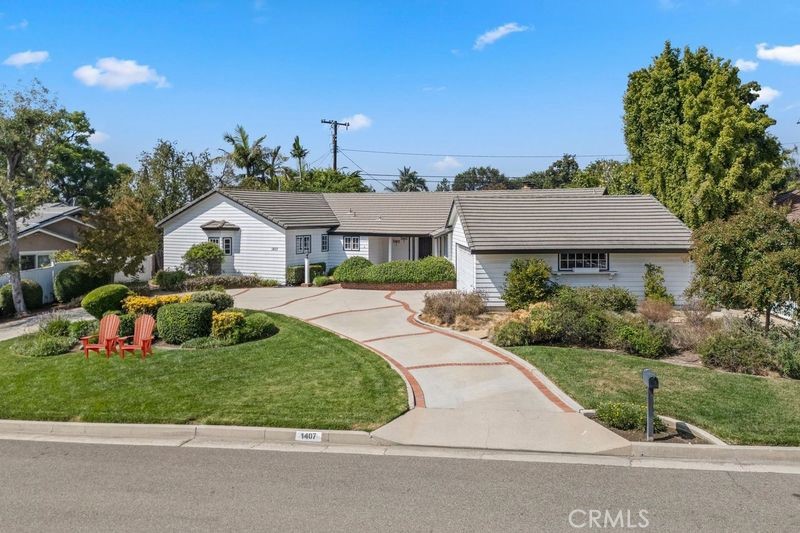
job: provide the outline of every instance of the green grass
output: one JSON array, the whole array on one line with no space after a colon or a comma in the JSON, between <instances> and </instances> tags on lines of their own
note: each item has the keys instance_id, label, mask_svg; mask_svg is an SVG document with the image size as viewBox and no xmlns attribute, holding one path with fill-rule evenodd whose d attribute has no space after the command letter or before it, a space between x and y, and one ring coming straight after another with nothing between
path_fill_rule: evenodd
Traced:
<instances>
[{"instance_id":1,"label":"green grass","mask_svg":"<svg viewBox=\"0 0 800 533\"><path fill-rule=\"evenodd\" d=\"M32 358L15 355L10 349L13 340L0 343L0 418L15 419L102 422L227 424L330 429L371 429L381 426L407 410L406 388L401 378L376 354L354 343L289 317L269 314L281 331L271 338L219 349L200 350L156 349L154 355L143 361L136 357L109 359L93 354L87 362L81 352L46 358Z\"/></svg>"},{"instance_id":2,"label":"green grass","mask_svg":"<svg viewBox=\"0 0 800 533\"><path fill-rule=\"evenodd\" d=\"M660 387L656 392L656 412L692 423L733 444L800 445L800 381L784 379L773 379L719 372L711 369L683 367L633 356L580 349L537 346L511 348L512 351L538 368L566 392L586 408L595 408L604 401L626 401L644 404L646 392L640 376L641 369L650 368L659 375Z\"/></svg>"}]
</instances>

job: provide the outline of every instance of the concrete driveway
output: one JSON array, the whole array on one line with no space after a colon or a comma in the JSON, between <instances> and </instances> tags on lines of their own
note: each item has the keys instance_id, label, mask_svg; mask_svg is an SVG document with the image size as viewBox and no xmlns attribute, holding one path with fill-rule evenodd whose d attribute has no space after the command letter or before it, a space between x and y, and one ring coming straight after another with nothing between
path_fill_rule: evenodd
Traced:
<instances>
[{"instance_id":1,"label":"concrete driveway","mask_svg":"<svg viewBox=\"0 0 800 533\"><path fill-rule=\"evenodd\" d=\"M424 291L368 291L323 287L319 288L260 288L232 291L237 307L267 310L299 318L365 345L385 358L404 376L413 393L415 408L375 432L376 436L399 444L586 453L622 453L629 447L628 442L573 410L574 402L519 358L475 340L468 339L418 323L413 318L421 308Z\"/></svg>"}]
</instances>

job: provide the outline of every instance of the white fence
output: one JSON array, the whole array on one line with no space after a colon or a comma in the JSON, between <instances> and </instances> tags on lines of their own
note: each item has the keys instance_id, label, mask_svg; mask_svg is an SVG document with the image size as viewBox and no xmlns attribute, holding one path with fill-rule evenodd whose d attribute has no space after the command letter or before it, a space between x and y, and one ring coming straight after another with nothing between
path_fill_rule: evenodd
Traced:
<instances>
[{"instance_id":1,"label":"white fence","mask_svg":"<svg viewBox=\"0 0 800 533\"><path fill-rule=\"evenodd\" d=\"M54 291L54 284L55 276L67 267L81 263L78 261L72 261L57 263L48 267L20 271L22 279L29 279L35 281L41 286L43 293L43 304L51 303L55 300ZM10 282L8 272L0 277L0 287Z\"/></svg>"},{"instance_id":2,"label":"white fence","mask_svg":"<svg viewBox=\"0 0 800 533\"><path fill-rule=\"evenodd\" d=\"M54 288L54 281L57 274L66 268L80 263L80 261L57 262L52 266L21 271L21 278L35 281L41 286L43 293L43 303L47 304L55 301ZM120 272L114 275L114 282L145 281L150 280L152 275L152 256L148 256L144 261L140 269L140 273L134 276L126 276ZM0 288L10 282L8 273L0 275Z\"/></svg>"}]
</instances>

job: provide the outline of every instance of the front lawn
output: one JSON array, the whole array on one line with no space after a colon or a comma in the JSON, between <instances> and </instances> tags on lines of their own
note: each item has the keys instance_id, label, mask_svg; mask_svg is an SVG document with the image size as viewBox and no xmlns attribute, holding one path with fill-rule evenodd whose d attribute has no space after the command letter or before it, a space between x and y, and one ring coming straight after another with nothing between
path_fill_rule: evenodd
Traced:
<instances>
[{"instance_id":1,"label":"front lawn","mask_svg":"<svg viewBox=\"0 0 800 533\"><path fill-rule=\"evenodd\" d=\"M282 315L269 314L280 329L279 333L267 339L224 348L200 350L156 349L154 355L142 361L137 357L127 357L124 361L115 356L110 359L93 354L87 362L81 353L41 358L22 357L11 352L14 340L0 342L0 418L40 420L103 422L220 424L332 429L375 429L407 410L407 397L404 382L379 356L360 346L315 327Z\"/></svg>"},{"instance_id":2,"label":"front lawn","mask_svg":"<svg viewBox=\"0 0 800 533\"><path fill-rule=\"evenodd\" d=\"M566 392L586 408L595 408L604 401L625 401L645 404L646 391L640 376L641 369L650 368L659 376L661 388L656 391L656 412L692 423L711 432L731 444L800 445L800 381L785 379L771 379L745 375L725 373L709 369L683 367L633 356L581 349L538 346L512 347L512 351L538 368Z\"/></svg>"}]
</instances>

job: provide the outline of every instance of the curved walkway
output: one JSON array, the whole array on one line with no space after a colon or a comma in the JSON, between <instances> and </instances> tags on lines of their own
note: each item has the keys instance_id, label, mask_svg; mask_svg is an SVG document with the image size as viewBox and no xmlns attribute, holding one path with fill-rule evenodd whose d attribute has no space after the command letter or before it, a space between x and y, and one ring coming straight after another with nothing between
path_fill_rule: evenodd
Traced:
<instances>
[{"instance_id":1,"label":"curved walkway","mask_svg":"<svg viewBox=\"0 0 800 533\"><path fill-rule=\"evenodd\" d=\"M573 410L552 387L541 380L520 359L481 343L417 322L414 317L422 305L424 291L387 292L325 288L255 288L234 292L237 307L268 310L292 316L332 331L368 347L386 359L404 375L410 386L416 408L374 432L377 437L401 444L584 453L628 453L628 442Z\"/></svg>"}]
</instances>

